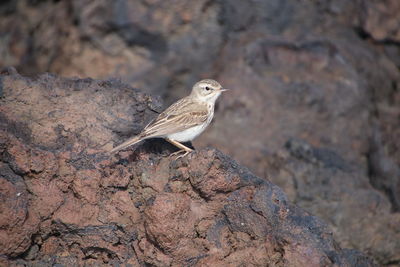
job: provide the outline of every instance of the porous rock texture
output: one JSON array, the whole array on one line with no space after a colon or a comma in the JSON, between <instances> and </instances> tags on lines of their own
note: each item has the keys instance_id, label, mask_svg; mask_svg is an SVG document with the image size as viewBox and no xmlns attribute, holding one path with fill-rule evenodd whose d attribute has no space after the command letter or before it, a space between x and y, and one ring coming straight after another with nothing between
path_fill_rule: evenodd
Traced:
<instances>
[{"instance_id":1,"label":"porous rock texture","mask_svg":"<svg viewBox=\"0 0 400 267\"><path fill-rule=\"evenodd\" d=\"M21 0L0 2L0 66L15 66L20 73L34 75L48 71L65 76L89 77L105 79L115 77L132 86L164 98L167 104L187 94L194 82L202 78L214 78L231 90L218 101L215 119L206 132L193 142L196 147L215 147L248 168L259 177L268 179L282 188L290 200L326 221L341 246L360 250L376 259L381 265L395 265L400 263L400 125L400 49L399 40L400 6L398 0L320 0L316 1L268 0L195 0L123 0L113 1L99 0L43 1ZM118 113L111 128L121 137L127 137L139 130L143 118L130 118ZM49 137L55 147L60 146L71 136L67 127L58 129L62 137L55 141ZM109 146L108 137L98 133L96 142ZM81 136L89 136L89 130L81 125L78 131ZM38 126L33 131L42 131Z\"/></svg>"},{"instance_id":2,"label":"porous rock texture","mask_svg":"<svg viewBox=\"0 0 400 267\"><path fill-rule=\"evenodd\" d=\"M365 255L355 250L343 249L334 241L331 230L321 220L288 201L286 194L277 186L265 179L261 179L216 149L206 148L198 150L186 157L178 160L168 155L175 149L163 140L149 140L116 156L109 156L106 152L114 142L123 141L130 128L134 132L155 116L161 104L155 99L115 80L68 79L46 74L34 79L22 77L13 69L6 69L1 75L2 94L0 116L0 195L1 199L0 228L1 266L88 266L128 264L134 266L374 266L373 262Z\"/></svg>"}]
</instances>

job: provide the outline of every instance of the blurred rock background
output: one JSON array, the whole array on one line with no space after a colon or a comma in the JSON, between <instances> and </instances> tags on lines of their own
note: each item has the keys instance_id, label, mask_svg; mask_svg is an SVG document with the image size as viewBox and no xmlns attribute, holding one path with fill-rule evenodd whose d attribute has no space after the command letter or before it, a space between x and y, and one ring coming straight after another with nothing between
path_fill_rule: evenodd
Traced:
<instances>
[{"instance_id":1,"label":"blurred rock background","mask_svg":"<svg viewBox=\"0 0 400 267\"><path fill-rule=\"evenodd\" d=\"M230 0L196 0L91 1L87 0L56 1L10 0L0 2L0 67L13 66L22 74L32 76L45 72L50 72L69 77L118 78L123 82L164 99L165 106L187 94L194 82L202 78L213 78L232 91L221 98L214 121L208 130L194 142L195 147L214 146L251 169L258 176L271 180L282 188L293 202L328 222L341 246L358 249L370 255L382 265L395 265L400 263L400 46L400 2L396 0L307 0L301 1L279 0L250 1Z\"/></svg>"}]
</instances>

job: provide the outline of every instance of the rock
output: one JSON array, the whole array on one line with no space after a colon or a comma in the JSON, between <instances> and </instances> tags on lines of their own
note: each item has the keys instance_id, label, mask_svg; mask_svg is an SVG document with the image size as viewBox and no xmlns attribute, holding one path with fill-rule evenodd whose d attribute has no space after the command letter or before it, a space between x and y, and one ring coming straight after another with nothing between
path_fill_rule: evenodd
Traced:
<instances>
[{"instance_id":1,"label":"rock","mask_svg":"<svg viewBox=\"0 0 400 267\"><path fill-rule=\"evenodd\" d=\"M365 32L372 36L375 40L382 41L389 41L387 40L398 42L400 41L400 33L399 29L400 23L400 4L397 0L374 1L367 1L362 1L363 12L360 18L362 24L361 25Z\"/></svg>"},{"instance_id":2,"label":"rock","mask_svg":"<svg viewBox=\"0 0 400 267\"><path fill-rule=\"evenodd\" d=\"M61 78L53 75L43 75L36 79L24 78L11 69L1 77L5 95L1 101L1 184L3 209L0 232L4 265L121 265L130 264L137 266L152 264L157 266L248 265L323 266L327 265L351 266L355 263L365 266L374 266L373 262L360 252L344 249L337 245L328 226L319 219L290 202L283 191L269 181L258 177L216 149L201 149L182 159L176 160L168 156L174 149L163 140L150 140L117 156L110 157L105 153L115 140L122 141L126 136L124 121L133 121L142 126L153 114L154 98L118 82ZM86 105L82 99L91 99Z\"/></svg>"},{"instance_id":3,"label":"rock","mask_svg":"<svg viewBox=\"0 0 400 267\"><path fill-rule=\"evenodd\" d=\"M76 150L60 152L55 161L61 177L57 182L57 190L52 187L52 194L69 192L71 186L79 198L88 198L92 203L83 206L67 197L68 208L56 214L73 223L77 214L85 215L88 223L98 214L102 219L129 221L134 215L124 216L107 208L95 208L94 200L101 196L93 189L100 185L111 192L128 189L132 180L147 189L142 191L143 200L135 202L137 206L152 200L153 191L164 192L169 177L160 174L169 169L169 161L160 161L160 167L145 175L137 168L138 181L128 170L108 168L107 158L95 158L96 153L137 132L161 107L156 98L138 99L136 107L128 106L126 99L111 91L113 87L140 88L146 92L162 96L167 104L188 93L193 83L202 78L214 78L233 91L222 96L213 122L205 133L193 142L196 147L214 146L247 167L259 177L266 178L271 169L270 160L289 149L306 169L322 168L323 172L336 167L354 182L353 191L364 189L373 196L380 195L369 184L384 194L377 197L385 203L384 218L393 218L387 215L387 199L395 218L400 209L400 141L399 134L400 94L400 61L398 0L375 1L369 0L352 1L342 0L296 1L281 0L245 1L198 1L176 0L173 5L156 0L136 1L23 1L4 1L0 6L0 49L2 57L0 67L15 66L19 72L32 76L48 71L66 76L101 78L100 89L92 79L68 80L72 87L93 88L62 102L48 103L55 125L70 114L87 110L86 120L94 118L91 112L100 113L101 123L94 119L87 128L84 121L68 121L56 129L53 124L41 125L42 112L35 110L23 113L24 105L15 105L17 115L37 117L39 123L33 127L17 124L12 112L0 123L24 141L35 137L47 149L59 150L66 145ZM335 234L341 246L362 250L385 264L399 262L399 256L394 252L398 247L398 242L386 243L372 242L366 237L359 239L359 231L353 231L353 225L343 223ZM298 189L293 178L285 182L278 175L267 178L283 187L291 200L295 200L297 195L312 195L321 188L317 182ZM371 213L363 201L372 199L355 193L350 200L356 204L335 210L339 216L351 216L343 221L353 221L352 214ZM23 148L11 167L21 175L34 169L39 172L46 168L39 152L34 162L24 161ZM166 154L172 148L161 141L143 144L135 154L120 153L131 159L146 157L152 153ZM88 181L84 179L94 158L102 163L108 176ZM103 91L108 88L104 102L115 101L115 106L104 112L100 104L86 103L97 90ZM322 218L328 218L319 198L311 198L304 206ZM213 188L218 185L213 180L201 193L203 198L212 199L220 195ZM66 103L80 101L80 108L62 113L55 107ZM79 141L82 136L91 140L90 158L77 158L87 145ZM171 261L154 248L143 256L157 255L153 262ZM338 199L349 195L345 184L334 185ZM383 236L392 236L392 228L375 215L382 224ZM59 200L39 211L45 216L60 204ZM283 148L291 140L302 140L306 146ZM185 190L185 183L177 181L169 185L174 190ZM377 225L373 227L374 240L382 240ZM44 101L49 91L43 90L41 94L31 96ZM56 94L61 94L49 73L50 84ZM67 216L62 212L78 207L82 209ZM236 177L223 181L235 187ZM190 179L196 186L203 182L194 176ZM333 230L338 228L329 217L327 221ZM137 248L150 246L145 242L137 242ZM78 169L82 179L74 181ZM0 85L0 97L7 89ZM125 108L131 109L131 114L125 114ZM386 248L390 257L383 257ZM327 202L337 201L327 196ZM113 135L106 134L110 129L114 131ZM68 164L72 156L75 164Z\"/></svg>"},{"instance_id":4,"label":"rock","mask_svg":"<svg viewBox=\"0 0 400 267\"><path fill-rule=\"evenodd\" d=\"M31 241L30 237L37 230L38 218L31 216L28 217L29 208L28 203L29 195L26 186L22 177L17 175L10 167L10 166L2 162L0 166L1 176L1 212L0 222L1 228L0 251L1 255L16 256L24 252L30 245Z\"/></svg>"},{"instance_id":5,"label":"rock","mask_svg":"<svg viewBox=\"0 0 400 267\"><path fill-rule=\"evenodd\" d=\"M321 218L332 226L335 239L346 247L357 247L363 252L374 246L374 257L380 262L387 264L399 257L400 245L398 241L400 237L399 233L400 217L398 213L392 213L390 201L381 193L371 186L367 177L356 168L346 165L340 157L330 150L313 147L301 140L290 140L284 149L269 157L266 169L267 175L281 187L285 192L289 192L289 199L314 214L320 214ZM313 204L318 201L318 205Z\"/></svg>"},{"instance_id":6,"label":"rock","mask_svg":"<svg viewBox=\"0 0 400 267\"><path fill-rule=\"evenodd\" d=\"M30 247L28 251L26 256L25 257L26 260L34 260L37 256L39 250L39 246L38 245L34 245Z\"/></svg>"},{"instance_id":7,"label":"rock","mask_svg":"<svg viewBox=\"0 0 400 267\"><path fill-rule=\"evenodd\" d=\"M120 1L116 2L102 1L73 1L54 3L49 2L35 3L24 1L17 5L7 2L1 10L10 9L4 19L0 21L0 32L4 33L2 46L7 56L0 66L22 66L18 70L28 74L50 71L66 76L90 77L99 78L120 77L133 86L149 89L149 92L160 94L172 94L176 96L185 91L185 84L196 82L197 65L204 69L211 68L223 41L222 27L218 23L219 5L204 0L194 1L185 0L172 5L162 1ZM166 74L169 69L180 74L175 78ZM199 33L213 32L213 38ZM180 89L168 92L166 87L175 87ZM182 30L176 31L176 25L181 25ZM191 54L191 57L181 57L182 54ZM24 35L28 31L33 33L29 36ZM35 65L34 70L27 65ZM196 72L191 74L191 68ZM51 24L55 27L46 27Z\"/></svg>"},{"instance_id":8,"label":"rock","mask_svg":"<svg viewBox=\"0 0 400 267\"><path fill-rule=\"evenodd\" d=\"M330 42L310 41L300 43L272 41L263 38L249 42L244 38L236 43L232 42L227 48L226 58L221 59L227 61L233 51L238 51L234 62L225 68L220 77L225 87L238 89L225 95L219 106L220 110L216 114L216 119L210 130L206 132L204 138L199 141L200 145L215 144L225 152L238 158L239 162L248 166L259 175L263 175L263 167L260 163L265 156L281 148L289 138L296 137L304 139L317 146L325 146L330 147L348 160L366 166L365 154L368 150L368 135L363 133L369 130L368 92L363 86L363 82L354 70L346 70L351 67L344 62L337 46ZM240 77L238 73L246 73L246 77Z\"/></svg>"}]
</instances>

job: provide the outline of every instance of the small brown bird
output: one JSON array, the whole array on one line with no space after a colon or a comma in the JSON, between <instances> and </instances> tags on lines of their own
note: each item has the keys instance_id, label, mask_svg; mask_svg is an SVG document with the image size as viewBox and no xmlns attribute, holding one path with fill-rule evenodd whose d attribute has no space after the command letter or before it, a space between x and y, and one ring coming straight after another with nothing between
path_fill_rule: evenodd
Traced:
<instances>
[{"instance_id":1,"label":"small brown bird","mask_svg":"<svg viewBox=\"0 0 400 267\"><path fill-rule=\"evenodd\" d=\"M185 152L181 157L185 156L193 150L180 143L191 141L204 131L213 118L215 102L222 92L228 90L223 88L216 80L206 79L198 82L193 86L191 94L177 101L164 111L155 119L146 126L139 135L133 137L110 151L112 153L128 147L141 141L146 139L158 137L162 138L181 149L181 150L173 154Z\"/></svg>"}]
</instances>

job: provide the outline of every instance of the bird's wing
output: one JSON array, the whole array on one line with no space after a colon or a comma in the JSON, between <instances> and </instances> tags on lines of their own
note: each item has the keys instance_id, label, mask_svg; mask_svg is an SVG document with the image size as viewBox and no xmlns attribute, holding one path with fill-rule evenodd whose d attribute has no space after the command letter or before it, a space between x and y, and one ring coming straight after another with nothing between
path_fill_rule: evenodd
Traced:
<instances>
[{"instance_id":1,"label":"bird's wing","mask_svg":"<svg viewBox=\"0 0 400 267\"><path fill-rule=\"evenodd\" d=\"M207 121L208 115L208 110L206 105L201 104L193 102L190 98L183 98L173 104L159 115L157 118L147 125L141 134L141 136L146 137L152 137L163 136L182 131L192 127L200 125Z\"/></svg>"}]
</instances>

